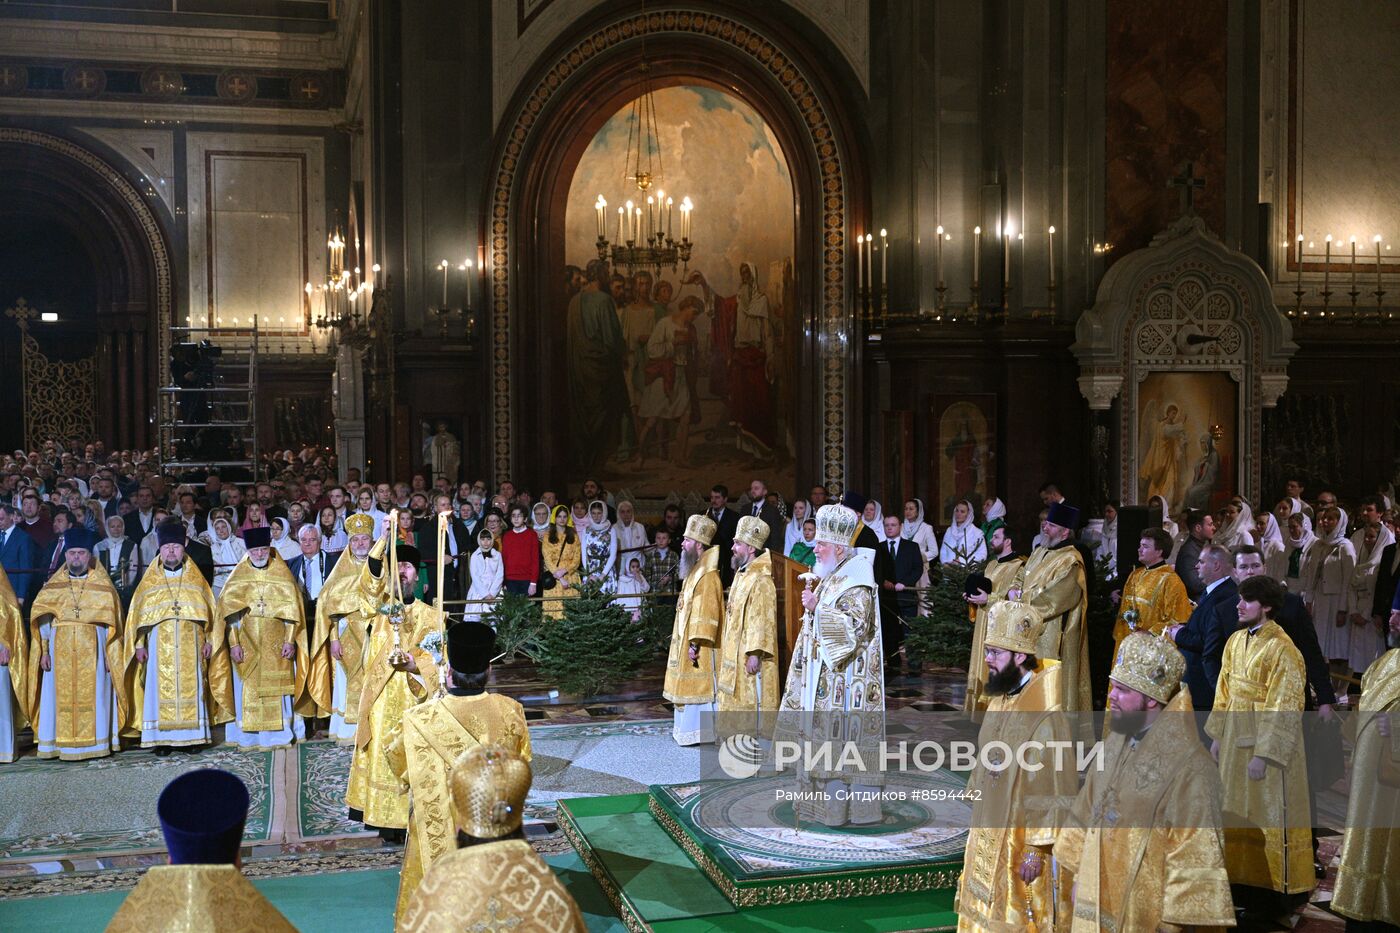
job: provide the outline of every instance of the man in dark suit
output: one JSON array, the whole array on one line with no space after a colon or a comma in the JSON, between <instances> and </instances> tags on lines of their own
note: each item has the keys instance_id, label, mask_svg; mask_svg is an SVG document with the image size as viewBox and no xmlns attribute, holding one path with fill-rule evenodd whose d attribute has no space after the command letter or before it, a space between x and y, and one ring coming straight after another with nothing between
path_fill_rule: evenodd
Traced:
<instances>
[{"instance_id":1,"label":"man in dark suit","mask_svg":"<svg viewBox=\"0 0 1400 933\"><path fill-rule=\"evenodd\" d=\"M17 524L20 518L19 510L8 503L0 504L0 560L21 607L25 607L42 582L42 575L34 572L38 556L32 538Z\"/></svg>"},{"instance_id":2,"label":"man in dark suit","mask_svg":"<svg viewBox=\"0 0 1400 933\"><path fill-rule=\"evenodd\" d=\"M208 583L212 586L215 569L213 556L209 545L193 537L188 537L185 546L185 553L195 564L197 568ZM161 525L176 524L187 527L186 523L179 518L173 516L162 521Z\"/></svg>"},{"instance_id":3,"label":"man in dark suit","mask_svg":"<svg viewBox=\"0 0 1400 933\"><path fill-rule=\"evenodd\" d=\"M879 593L881 624L886 669L890 670L900 667L899 651L903 641L905 622L918 614L917 587L924 571L923 556L916 544L902 537L902 520L897 516L891 515L884 518L884 540L879 542L875 552L874 574Z\"/></svg>"},{"instance_id":4,"label":"man in dark suit","mask_svg":"<svg viewBox=\"0 0 1400 933\"><path fill-rule=\"evenodd\" d=\"M784 519L780 511L767 501L768 489L764 480L756 479L751 482L749 493L749 500L746 511L749 515L760 518L769 528L768 542L783 542L786 530Z\"/></svg>"},{"instance_id":5,"label":"man in dark suit","mask_svg":"<svg viewBox=\"0 0 1400 933\"><path fill-rule=\"evenodd\" d=\"M133 497L135 509L123 517L125 537L138 544L153 530L155 525L154 496L150 487L143 485L136 490Z\"/></svg>"},{"instance_id":6,"label":"man in dark suit","mask_svg":"<svg viewBox=\"0 0 1400 933\"><path fill-rule=\"evenodd\" d=\"M1373 621L1382 627L1386 627L1392 609L1400 598L1400 562L1397 545L1393 543L1383 549L1377 569L1376 585L1372 611Z\"/></svg>"},{"instance_id":7,"label":"man in dark suit","mask_svg":"<svg viewBox=\"0 0 1400 933\"><path fill-rule=\"evenodd\" d=\"M307 524L298 529L297 536L301 552L286 563L288 568L302 590L306 613L308 636L313 642L316 603L320 592L342 552L328 553L322 550L320 531L316 525Z\"/></svg>"},{"instance_id":8,"label":"man in dark suit","mask_svg":"<svg viewBox=\"0 0 1400 933\"><path fill-rule=\"evenodd\" d=\"M1204 586L1202 595L1187 622L1167 629L1168 634L1185 656L1187 663L1185 680L1190 690L1195 710L1208 712L1212 709L1226 641L1238 627L1238 590L1231 575L1232 561L1229 549L1207 543L1201 551L1195 569Z\"/></svg>"},{"instance_id":9,"label":"man in dark suit","mask_svg":"<svg viewBox=\"0 0 1400 933\"><path fill-rule=\"evenodd\" d=\"M728 507L728 488L721 483L712 487L710 498L710 508L705 513L715 522L717 529L711 541L712 546L719 548L719 567L722 584L727 588L733 579L732 548L739 517L737 512Z\"/></svg>"},{"instance_id":10,"label":"man in dark suit","mask_svg":"<svg viewBox=\"0 0 1400 933\"><path fill-rule=\"evenodd\" d=\"M177 510L172 517L179 520L186 528L187 537L191 539L207 530L207 515L197 510L196 497L192 491L187 490L179 494Z\"/></svg>"},{"instance_id":11,"label":"man in dark suit","mask_svg":"<svg viewBox=\"0 0 1400 933\"><path fill-rule=\"evenodd\" d=\"M1187 517L1188 535L1179 549L1174 569L1185 585L1188 597L1199 603L1205 584L1196 573L1197 563L1203 548L1211 543L1215 528L1213 517L1207 511L1191 511ZM1231 631L1235 627L1232 622Z\"/></svg>"}]
</instances>

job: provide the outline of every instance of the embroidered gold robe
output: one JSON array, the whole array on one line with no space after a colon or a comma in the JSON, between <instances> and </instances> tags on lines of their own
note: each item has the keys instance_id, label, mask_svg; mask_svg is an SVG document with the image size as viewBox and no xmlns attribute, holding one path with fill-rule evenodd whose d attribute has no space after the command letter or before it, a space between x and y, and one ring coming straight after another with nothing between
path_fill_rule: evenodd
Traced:
<instances>
[{"instance_id":1,"label":"embroidered gold robe","mask_svg":"<svg viewBox=\"0 0 1400 933\"><path fill-rule=\"evenodd\" d=\"M1065 691L1062 701L1064 710L1089 712L1093 710L1088 660L1088 645L1085 631L1087 604L1085 567L1080 553L1073 545L1067 543L1054 548L1036 548L1019 572L1010 589L1021 591L1020 602L1032 605L1041 612L1047 623L1037 651L1037 657L1058 660L1061 667L1060 688Z\"/></svg>"},{"instance_id":2,"label":"embroidered gold robe","mask_svg":"<svg viewBox=\"0 0 1400 933\"><path fill-rule=\"evenodd\" d=\"M0 711L0 729L8 733L8 738L0 743L0 764L14 761L15 735L23 725L25 698L28 694L27 679L27 651L23 626L22 612L4 569L0 566L0 643L10 654L9 663L0 669L0 703L5 705Z\"/></svg>"},{"instance_id":3,"label":"embroidered gold robe","mask_svg":"<svg viewBox=\"0 0 1400 933\"><path fill-rule=\"evenodd\" d=\"M97 564L80 580L74 580L63 566L45 583L31 606L29 661L24 683L27 692L22 705L38 741L41 732L42 656L48 653L53 677L54 705L54 750L39 749L39 757L78 761L111 754L110 707L101 711L108 721L99 723L99 691L108 691L107 704L115 693L119 723L125 721L126 712L120 689L115 691L113 673L122 670L122 618L121 599L102 565ZM98 749L100 732L105 746ZM104 664L98 665L98 650ZM42 633L49 628L49 638Z\"/></svg>"},{"instance_id":4,"label":"embroidered gold robe","mask_svg":"<svg viewBox=\"0 0 1400 933\"><path fill-rule=\"evenodd\" d=\"M154 561L145 572L129 605L123 639L124 679L121 689L130 700L126 732L139 736L143 730L182 731L198 728L201 708L205 708L210 727L234 719L233 691L225 624L217 614L211 589L191 558L186 556L179 577L167 577L162 561ZM145 717L146 668L157 665L160 693L156 718ZM135 649L147 646L149 656L145 665L135 660ZM202 647L211 644L211 658L203 660ZM184 744L202 744L202 739Z\"/></svg>"},{"instance_id":5,"label":"embroidered gold robe","mask_svg":"<svg viewBox=\"0 0 1400 933\"><path fill-rule=\"evenodd\" d=\"M1028 743L1039 742L1042 752L1025 751L1025 761L1040 770L1024 768L1014 761L1003 771L986 770L980 758L966 786L976 794L956 903L960 931L1018 931L1030 928L1050 932L1066 913L1071 879L1063 869L1056 880L1051 861L1051 848L1064 813L1072 803L1079 788L1072 750L1066 753L1066 766L1057 768L1053 752L1045 743L1073 741L1071 718L1062 714L1064 666L1052 660L1040 660L1040 666L1023 688L1015 695L990 697L978 737L979 748L994 742L1004 742L1014 753ZM1019 868L1029 851L1042 857L1042 872L1029 886L1020 879Z\"/></svg>"},{"instance_id":6,"label":"embroidered gold robe","mask_svg":"<svg viewBox=\"0 0 1400 933\"><path fill-rule=\"evenodd\" d=\"M680 705L711 703L715 701L715 651L724 617L724 597L719 571L719 547L710 547L705 550L685 578L676 608L663 692L666 699ZM693 642L699 646L698 664L689 660L688 649Z\"/></svg>"},{"instance_id":7,"label":"embroidered gold robe","mask_svg":"<svg viewBox=\"0 0 1400 933\"><path fill-rule=\"evenodd\" d=\"M776 712L779 699L776 586L773 580L771 552L765 550L735 574L728 596L724 625L718 648L720 663L717 678L719 712L749 711ZM746 663L751 653L759 658L759 671L757 675L748 674ZM766 735L773 728L770 724L759 732Z\"/></svg>"},{"instance_id":8,"label":"embroidered gold robe","mask_svg":"<svg viewBox=\"0 0 1400 933\"><path fill-rule=\"evenodd\" d=\"M194 930L215 933L296 933L296 928L233 865L191 864L187 865L159 865L149 868L121 905L107 927L107 933L189 933Z\"/></svg>"},{"instance_id":9,"label":"embroidered gold robe","mask_svg":"<svg viewBox=\"0 0 1400 933\"><path fill-rule=\"evenodd\" d=\"M1281 626L1267 620L1253 636L1241 628L1226 641L1213 709L1204 727L1209 736L1219 742L1219 767L1224 793L1226 864L1231 882L1290 894L1309 891L1315 886L1311 840L1311 819L1301 720L1307 677L1302 656ZM1268 762L1263 780L1251 780L1246 772L1249 761L1257 755Z\"/></svg>"},{"instance_id":10,"label":"embroidered gold robe","mask_svg":"<svg viewBox=\"0 0 1400 933\"><path fill-rule=\"evenodd\" d=\"M1024 558L1015 555L988 562L981 572L992 582L992 589L986 604L977 608L973 622L973 639L969 662L964 708L975 719L980 719L980 712L986 708L987 702L984 692L987 674L984 641L986 631L988 610L997 602L1004 600L1024 562Z\"/></svg>"},{"instance_id":11,"label":"embroidered gold robe","mask_svg":"<svg viewBox=\"0 0 1400 933\"><path fill-rule=\"evenodd\" d=\"M400 730L387 745L386 753L392 769L410 796L410 825L406 843L396 913L402 917L416 887L438 859L455 848L456 834L452 816L449 777L454 760L463 752L478 745L497 744L521 756L528 763L531 759L530 739L523 709L517 701L503 696L483 693L471 696L449 695L407 710Z\"/></svg>"},{"instance_id":12,"label":"embroidered gold robe","mask_svg":"<svg viewBox=\"0 0 1400 933\"><path fill-rule=\"evenodd\" d=\"M284 718L283 697L291 697L294 712L314 716L315 706L307 692L309 655L302 592L280 555L271 550L266 567L258 569L246 555L230 574L218 598L217 613L226 625L229 647L240 646L244 652L243 662L233 662L242 684L242 715L237 726L244 732L278 731L289 727ZM284 643L294 645L294 658L283 658L281 653Z\"/></svg>"},{"instance_id":13,"label":"embroidered gold robe","mask_svg":"<svg viewBox=\"0 0 1400 933\"><path fill-rule=\"evenodd\" d=\"M1075 933L1154 931L1166 923L1201 930L1234 926L1233 903L1224 862L1224 842L1220 822L1222 791L1217 768L1198 738L1189 690L1181 688L1140 741L1112 732L1105 741L1104 768L1088 767L1086 781L1054 843L1054 854L1059 864L1073 873L1075 884L1072 929Z\"/></svg>"},{"instance_id":14,"label":"embroidered gold robe","mask_svg":"<svg viewBox=\"0 0 1400 933\"><path fill-rule=\"evenodd\" d=\"M1383 785L1376 777L1385 763L1392 773L1400 771L1400 649L1392 649L1373 662L1364 675L1358 711L1353 718L1357 724L1348 805L1348 815L1331 909L1344 916L1359 921L1379 921L1395 924L1400 916L1400 788ZM1389 713L1391 736L1380 735L1377 713Z\"/></svg>"},{"instance_id":15,"label":"embroidered gold robe","mask_svg":"<svg viewBox=\"0 0 1400 933\"><path fill-rule=\"evenodd\" d=\"M530 844L519 839L480 844L448 852L435 863L399 916L398 933L459 933L464 930L508 930L512 933L583 933L587 930L579 908L550 867L535 853Z\"/></svg>"},{"instance_id":16,"label":"embroidered gold robe","mask_svg":"<svg viewBox=\"0 0 1400 933\"><path fill-rule=\"evenodd\" d=\"M383 602L383 593L376 592L367 598L365 586L368 579L371 584L380 582L365 572L366 560L356 558L348 548L341 555L318 595L313 640L309 646L311 657L307 689L317 706L318 715L337 714L348 724L357 723L358 701L362 690L369 634L376 617L376 607ZM339 669L346 687L338 709L334 696L335 671ZM338 662L330 653L331 644L339 642L342 656Z\"/></svg>"},{"instance_id":17,"label":"embroidered gold robe","mask_svg":"<svg viewBox=\"0 0 1400 933\"><path fill-rule=\"evenodd\" d=\"M1164 562L1152 568L1136 567L1130 574L1122 589L1122 596L1114 629L1114 658L1123 639L1133 631L1146 631L1158 636L1168 626L1186 623L1193 609L1183 582L1169 563ZM1130 625L1128 613L1137 614Z\"/></svg>"}]
</instances>

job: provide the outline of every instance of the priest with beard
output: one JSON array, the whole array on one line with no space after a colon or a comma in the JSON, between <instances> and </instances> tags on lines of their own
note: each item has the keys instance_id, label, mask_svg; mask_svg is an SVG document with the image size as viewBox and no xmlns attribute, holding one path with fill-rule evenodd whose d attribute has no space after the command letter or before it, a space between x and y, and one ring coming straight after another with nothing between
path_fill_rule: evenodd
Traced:
<instances>
[{"instance_id":1,"label":"priest with beard","mask_svg":"<svg viewBox=\"0 0 1400 933\"><path fill-rule=\"evenodd\" d=\"M986 667L984 660L984 641L989 607L1007 598L1007 594L1024 562L1024 558L1015 554L1014 542L1009 529L1001 518L995 518L989 523L986 535L992 557L984 566L980 574L970 574L967 581L965 598L968 603L976 608L973 624L973 639L968 670L964 709L974 721L979 721L988 699L985 693Z\"/></svg>"},{"instance_id":2,"label":"priest with beard","mask_svg":"<svg viewBox=\"0 0 1400 933\"><path fill-rule=\"evenodd\" d=\"M1171 930L1228 927L1235 919L1224 855L1220 820L1222 792L1217 768L1198 739L1190 690L1181 688L1186 659L1168 640L1140 630L1122 640L1110 677L1108 734L1102 768L1087 768L1085 782L1054 844L1054 857L1075 879L1072 932L1093 933L1103 930Z\"/></svg>"},{"instance_id":3,"label":"priest with beard","mask_svg":"<svg viewBox=\"0 0 1400 933\"><path fill-rule=\"evenodd\" d=\"M682 544L680 567L683 581L676 608L663 690L665 698L675 704L673 735L679 745L711 744L715 738L714 716L716 697L715 651L725 614L723 589L719 572L719 561L724 547L710 546L718 527L708 516L697 514L689 518Z\"/></svg>"},{"instance_id":4,"label":"priest with beard","mask_svg":"<svg viewBox=\"0 0 1400 933\"><path fill-rule=\"evenodd\" d=\"M307 687L320 709L330 711L329 737L343 743L353 742L358 720L358 703L363 684L369 633L376 616L375 607L382 603L382 594L376 592L373 599L366 599L363 592L364 570L373 541L375 521L369 514L355 513L345 519L345 530L349 537L347 549L335 563L315 602L314 639L310 646L311 664Z\"/></svg>"},{"instance_id":5,"label":"priest with beard","mask_svg":"<svg viewBox=\"0 0 1400 933\"><path fill-rule=\"evenodd\" d=\"M719 666L717 676L717 703L719 712L731 714L725 718L735 725L743 722L753 725L756 736L771 733L773 715L778 707L778 659L776 587L773 578L771 553L763 547L771 531L763 517L747 515L740 518L733 546L734 581L728 595L723 631L719 639Z\"/></svg>"},{"instance_id":6,"label":"priest with beard","mask_svg":"<svg viewBox=\"0 0 1400 933\"><path fill-rule=\"evenodd\" d=\"M1036 656L1047 624L1035 606L1004 600L991 607L984 639L988 705L978 736L978 745L983 751L967 785L975 800L956 903L960 931L1028 929L1052 930L1065 921L1071 880L1067 871L1052 864L1052 849L1064 810L1072 804L1079 788L1074 755L1067 752L1075 735L1071 719L1063 712L1062 664ZM991 743L1003 743L998 769L988 767ZM1062 758L1051 743L1061 743Z\"/></svg>"}]
</instances>

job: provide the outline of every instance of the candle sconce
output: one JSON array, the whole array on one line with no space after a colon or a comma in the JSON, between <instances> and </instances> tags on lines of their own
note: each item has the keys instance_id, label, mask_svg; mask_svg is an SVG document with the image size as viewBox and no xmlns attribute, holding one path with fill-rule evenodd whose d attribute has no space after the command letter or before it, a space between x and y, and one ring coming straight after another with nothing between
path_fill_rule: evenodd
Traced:
<instances>
[{"instance_id":1,"label":"candle sconce","mask_svg":"<svg viewBox=\"0 0 1400 933\"><path fill-rule=\"evenodd\" d=\"M474 283L473 264L471 260L466 260L455 268L465 276L464 300L462 305L454 307L449 298L449 274L450 266L447 260L442 260L438 266L443 275L441 303L429 308L430 313L438 318L440 326L440 339L445 340L449 339L450 323L455 317L464 323L464 336L469 345L474 345L477 327L477 314L473 307L473 287Z\"/></svg>"}]
</instances>

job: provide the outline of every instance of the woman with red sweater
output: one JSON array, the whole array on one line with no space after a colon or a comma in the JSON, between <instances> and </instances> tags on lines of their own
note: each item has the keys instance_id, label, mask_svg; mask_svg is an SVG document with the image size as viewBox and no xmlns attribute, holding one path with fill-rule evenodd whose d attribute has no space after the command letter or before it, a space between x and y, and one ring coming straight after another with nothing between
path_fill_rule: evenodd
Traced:
<instances>
[{"instance_id":1,"label":"woman with red sweater","mask_svg":"<svg viewBox=\"0 0 1400 933\"><path fill-rule=\"evenodd\" d=\"M509 514L510 528L501 536L500 545L502 555L505 581L504 588L507 593L535 596L540 566L541 553L540 538L530 527L527 513L524 507L516 505L511 507Z\"/></svg>"}]
</instances>

